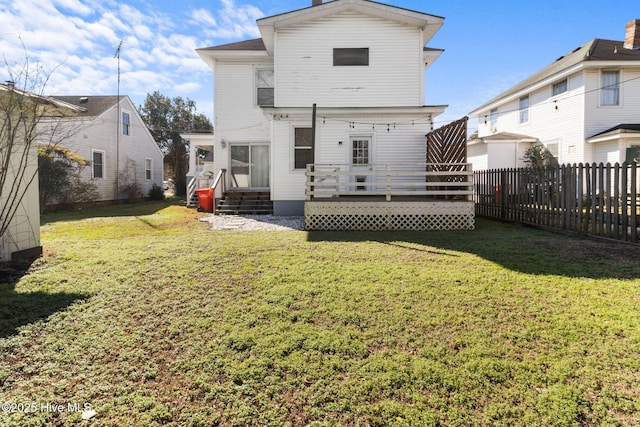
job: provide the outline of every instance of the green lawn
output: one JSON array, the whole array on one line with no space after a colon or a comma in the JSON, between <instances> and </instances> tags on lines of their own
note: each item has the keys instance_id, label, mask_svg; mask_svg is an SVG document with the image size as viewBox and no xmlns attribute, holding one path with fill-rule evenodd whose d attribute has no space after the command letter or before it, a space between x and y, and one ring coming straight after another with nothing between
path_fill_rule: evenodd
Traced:
<instances>
[{"instance_id":1,"label":"green lawn","mask_svg":"<svg viewBox=\"0 0 640 427\"><path fill-rule=\"evenodd\" d=\"M115 426L164 425L187 426L631 426L640 424L640 247L565 237L537 230L477 219L476 231L360 233L208 231L199 214L171 201L101 208L43 217L42 238L45 254L24 277L0 284L0 400L17 412L0 414L0 425L30 426L69 425ZM81 421L80 407L97 411L91 421Z\"/></svg>"}]
</instances>

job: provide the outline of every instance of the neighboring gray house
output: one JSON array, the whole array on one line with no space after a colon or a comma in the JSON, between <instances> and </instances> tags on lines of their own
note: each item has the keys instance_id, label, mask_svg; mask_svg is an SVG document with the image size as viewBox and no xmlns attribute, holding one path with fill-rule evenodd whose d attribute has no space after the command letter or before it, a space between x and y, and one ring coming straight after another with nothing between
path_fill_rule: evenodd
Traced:
<instances>
[{"instance_id":1,"label":"neighboring gray house","mask_svg":"<svg viewBox=\"0 0 640 427\"><path fill-rule=\"evenodd\" d=\"M55 96L54 98L85 109L82 113L72 119L66 119L73 128L72 136L61 141L59 145L86 159L89 165L83 172L84 177L97 185L100 196L98 201L110 201L127 198L122 191L123 187L134 180L139 183L144 195L147 196L153 185L163 186L163 155L129 97L123 96ZM117 186L120 194L116 195Z\"/></svg>"},{"instance_id":2,"label":"neighboring gray house","mask_svg":"<svg viewBox=\"0 0 640 427\"><path fill-rule=\"evenodd\" d=\"M468 115L478 117L478 138L468 142L468 158L476 170L490 168L521 167L521 156L532 143L541 143L555 155L560 163L621 162L638 157L636 153L640 150L640 19L627 22L625 40L612 40L594 39L557 59L553 63L474 110Z\"/></svg>"}]
</instances>

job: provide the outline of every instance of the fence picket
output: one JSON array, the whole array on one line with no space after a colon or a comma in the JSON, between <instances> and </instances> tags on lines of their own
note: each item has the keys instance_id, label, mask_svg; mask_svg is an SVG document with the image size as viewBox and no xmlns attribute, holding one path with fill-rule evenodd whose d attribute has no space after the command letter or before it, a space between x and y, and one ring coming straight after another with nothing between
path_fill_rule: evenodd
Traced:
<instances>
[{"instance_id":1,"label":"fence picket","mask_svg":"<svg viewBox=\"0 0 640 427\"><path fill-rule=\"evenodd\" d=\"M475 172L475 187L476 215L567 230L578 233L605 237L638 243L639 190L638 175L639 164L585 164L584 163L551 167L492 170Z\"/></svg>"}]
</instances>

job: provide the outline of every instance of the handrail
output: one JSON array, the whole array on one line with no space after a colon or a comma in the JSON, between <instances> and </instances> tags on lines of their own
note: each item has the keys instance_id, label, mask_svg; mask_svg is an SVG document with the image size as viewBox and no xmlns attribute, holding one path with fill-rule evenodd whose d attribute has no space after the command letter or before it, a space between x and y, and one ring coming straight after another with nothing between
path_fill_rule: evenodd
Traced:
<instances>
[{"instance_id":1,"label":"handrail","mask_svg":"<svg viewBox=\"0 0 640 427\"><path fill-rule=\"evenodd\" d=\"M196 185L196 178L195 176L191 178L191 179L187 185L187 206L191 206L191 201L195 193Z\"/></svg>"},{"instance_id":2,"label":"handrail","mask_svg":"<svg viewBox=\"0 0 640 427\"><path fill-rule=\"evenodd\" d=\"M213 190L213 196L214 200L213 207L213 213L215 216L216 212L216 208L215 197L217 187L222 181L222 189L223 193L226 187L226 169L221 169L217 175L211 187Z\"/></svg>"}]
</instances>

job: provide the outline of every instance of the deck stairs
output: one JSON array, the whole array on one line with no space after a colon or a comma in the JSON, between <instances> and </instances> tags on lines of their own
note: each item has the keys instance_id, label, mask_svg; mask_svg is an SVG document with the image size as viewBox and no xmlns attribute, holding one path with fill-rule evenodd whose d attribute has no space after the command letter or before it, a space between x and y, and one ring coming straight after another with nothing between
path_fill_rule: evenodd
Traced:
<instances>
[{"instance_id":1,"label":"deck stairs","mask_svg":"<svg viewBox=\"0 0 640 427\"><path fill-rule=\"evenodd\" d=\"M224 196L216 201L216 214L229 215L264 215L273 214L273 203L270 198L270 192L246 191L231 191L224 193Z\"/></svg>"}]
</instances>

